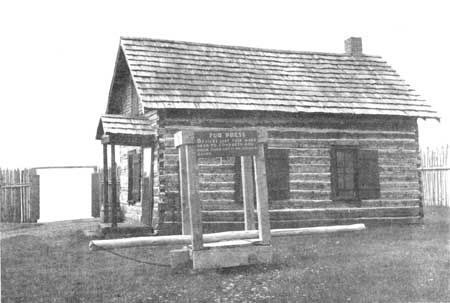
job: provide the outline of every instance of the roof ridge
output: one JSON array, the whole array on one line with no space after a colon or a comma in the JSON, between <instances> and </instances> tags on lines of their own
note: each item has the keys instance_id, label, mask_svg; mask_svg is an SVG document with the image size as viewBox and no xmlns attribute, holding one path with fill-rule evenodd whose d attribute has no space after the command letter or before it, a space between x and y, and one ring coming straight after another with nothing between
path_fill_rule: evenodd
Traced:
<instances>
[{"instance_id":1,"label":"roof ridge","mask_svg":"<svg viewBox=\"0 0 450 303\"><path fill-rule=\"evenodd\" d=\"M323 52L311 51L302 51L290 50L267 48L257 47L243 46L233 45L217 44L201 42L197 42L178 40L161 39L142 37L120 36L121 43L124 40L136 40L156 42L165 43L182 44L194 46L199 46L212 47L225 48L235 50L261 51L278 53L293 54L308 54L312 55L314 54L319 55L330 56L355 57L344 53ZM382 58L382 57L378 55L373 55L363 54L359 56L359 58L363 57Z\"/></svg>"}]
</instances>

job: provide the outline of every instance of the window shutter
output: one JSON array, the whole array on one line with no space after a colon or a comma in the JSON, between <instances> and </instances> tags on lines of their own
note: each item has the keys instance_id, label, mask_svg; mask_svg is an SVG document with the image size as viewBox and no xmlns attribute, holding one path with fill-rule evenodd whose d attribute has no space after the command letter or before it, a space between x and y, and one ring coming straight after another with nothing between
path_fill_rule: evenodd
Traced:
<instances>
[{"instance_id":1,"label":"window shutter","mask_svg":"<svg viewBox=\"0 0 450 303\"><path fill-rule=\"evenodd\" d=\"M378 158L378 150L359 150L358 155L358 162L359 166L358 175L359 199L378 199L380 196L379 171Z\"/></svg>"},{"instance_id":2,"label":"window shutter","mask_svg":"<svg viewBox=\"0 0 450 303\"><path fill-rule=\"evenodd\" d=\"M290 192L289 183L289 150L283 149L266 149L266 169L268 188L269 200L285 200L289 199L289 190Z\"/></svg>"},{"instance_id":3,"label":"window shutter","mask_svg":"<svg viewBox=\"0 0 450 303\"><path fill-rule=\"evenodd\" d=\"M131 202L133 201L133 161L133 154L128 154L128 201Z\"/></svg>"},{"instance_id":4,"label":"window shutter","mask_svg":"<svg viewBox=\"0 0 450 303\"><path fill-rule=\"evenodd\" d=\"M133 177L132 186L132 196L134 201L139 201L140 199L140 189L141 181L140 183L141 173L141 154L136 153L132 155L133 160L132 168L133 166L132 173L132 179Z\"/></svg>"}]
</instances>

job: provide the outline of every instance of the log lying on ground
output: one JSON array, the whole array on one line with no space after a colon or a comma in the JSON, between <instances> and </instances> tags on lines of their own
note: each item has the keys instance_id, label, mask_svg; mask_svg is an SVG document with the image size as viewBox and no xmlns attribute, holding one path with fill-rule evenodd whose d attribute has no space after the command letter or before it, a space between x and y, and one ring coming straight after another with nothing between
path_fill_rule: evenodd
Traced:
<instances>
[{"instance_id":1,"label":"log lying on ground","mask_svg":"<svg viewBox=\"0 0 450 303\"><path fill-rule=\"evenodd\" d=\"M175 245L187 245L191 243L191 235L171 235L169 236L160 236L140 237L116 239L104 240L95 240L89 242L89 250L112 249L133 247L148 246ZM304 228L282 229L272 229L271 232L272 237L291 236L313 234L330 233L352 231L360 231L365 229L365 224L353 224L351 225L345 225L325 226ZM206 234L203 235L203 242L207 243L232 240L245 239L253 239L258 238L258 230L250 230L248 231L234 231Z\"/></svg>"}]
</instances>

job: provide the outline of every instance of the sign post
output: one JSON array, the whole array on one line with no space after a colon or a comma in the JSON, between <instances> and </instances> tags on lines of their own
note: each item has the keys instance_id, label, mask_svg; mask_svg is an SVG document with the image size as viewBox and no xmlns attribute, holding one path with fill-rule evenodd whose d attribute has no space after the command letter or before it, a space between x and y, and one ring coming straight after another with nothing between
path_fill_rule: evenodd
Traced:
<instances>
[{"instance_id":1,"label":"sign post","mask_svg":"<svg viewBox=\"0 0 450 303\"><path fill-rule=\"evenodd\" d=\"M180 191L183 234L192 234L192 256L194 269L200 269L235 266L263 262L271 262L272 256L272 251L270 243L270 228L264 146L267 141L267 132L251 129L223 129L221 130L199 131L195 132L189 131L181 131L175 134L175 145L179 150L180 176ZM235 241L203 245L203 231L201 215L201 204L198 191L198 158L207 157L233 157L241 157L242 163L243 191L246 229L254 229L253 184L250 161L253 157L253 164L255 171L255 185L258 222L259 239L247 241ZM180 251L174 251L173 255L179 255Z\"/></svg>"}]
</instances>

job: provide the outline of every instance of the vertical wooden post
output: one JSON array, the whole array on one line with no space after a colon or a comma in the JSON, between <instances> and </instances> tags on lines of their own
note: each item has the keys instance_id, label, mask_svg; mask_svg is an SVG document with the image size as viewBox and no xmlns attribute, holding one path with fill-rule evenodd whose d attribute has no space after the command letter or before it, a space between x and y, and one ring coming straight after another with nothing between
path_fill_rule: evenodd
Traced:
<instances>
[{"instance_id":1,"label":"vertical wooden post","mask_svg":"<svg viewBox=\"0 0 450 303\"><path fill-rule=\"evenodd\" d=\"M140 176L139 180L140 184L139 200L141 201L141 223L148 225L148 208L149 198L148 200L149 190L148 184L149 178L145 176L145 171L144 166L145 164L144 159L145 161L144 152L144 148L142 145L140 148L140 156L139 154L140 160L140 173L139 171Z\"/></svg>"},{"instance_id":2,"label":"vertical wooden post","mask_svg":"<svg viewBox=\"0 0 450 303\"><path fill-rule=\"evenodd\" d=\"M241 165L242 187L243 200L244 208L245 230L252 230L256 229L255 224L254 211L255 213L254 202L254 190L253 181L252 174L253 176L252 169L252 156L241 156Z\"/></svg>"},{"instance_id":3,"label":"vertical wooden post","mask_svg":"<svg viewBox=\"0 0 450 303\"><path fill-rule=\"evenodd\" d=\"M99 217L100 215L100 198L99 200L100 193L100 189L99 174L95 172L91 174L91 216L95 218Z\"/></svg>"},{"instance_id":4,"label":"vertical wooden post","mask_svg":"<svg viewBox=\"0 0 450 303\"><path fill-rule=\"evenodd\" d=\"M109 210L108 183L108 159L107 144L103 144L103 222L107 223L107 222L111 221L109 219Z\"/></svg>"},{"instance_id":5,"label":"vertical wooden post","mask_svg":"<svg viewBox=\"0 0 450 303\"><path fill-rule=\"evenodd\" d=\"M149 177L142 177L143 181L141 184L142 185L141 190L142 193L141 198L141 223L145 224L146 225L151 226L150 209L149 205L150 203L150 182Z\"/></svg>"},{"instance_id":6,"label":"vertical wooden post","mask_svg":"<svg viewBox=\"0 0 450 303\"><path fill-rule=\"evenodd\" d=\"M203 249L203 233L201 211L201 205L199 197L198 188L198 170L196 150L196 144L188 144L187 147L186 159L188 188L188 197L190 213L190 219L192 239L192 248L194 251Z\"/></svg>"},{"instance_id":7,"label":"vertical wooden post","mask_svg":"<svg viewBox=\"0 0 450 303\"><path fill-rule=\"evenodd\" d=\"M153 144L150 150L150 166L149 185L149 226L153 226L153 218L154 198L154 153L155 149Z\"/></svg>"},{"instance_id":8,"label":"vertical wooden post","mask_svg":"<svg viewBox=\"0 0 450 303\"><path fill-rule=\"evenodd\" d=\"M4 191L2 185L4 185L5 181L4 183L3 171L0 166L0 222L4 222L4 219L3 219L6 212L4 200L5 200L4 195Z\"/></svg>"},{"instance_id":9,"label":"vertical wooden post","mask_svg":"<svg viewBox=\"0 0 450 303\"><path fill-rule=\"evenodd\" d=\"M264 143L258 143L258 152L254 159L255 174L256 196L257 204L258 222L259 238L262 244L270 244L271 237L270 228L270 223L268 203L268 191L267 186L266 171L264 151Z\"/></svg>"},{"instance_id":10,"label":"vertical wooden post","mask_svg":"<svg viewBox=\"0 0 450 303\"><path fill-rule=\"evenodd\" d=\"M111 206L111 215L112 219L111 223L112 223L111 227L117 227L117 192L116 171L115 150L115 145L111 143L111 187L112 191Z\"/></svg>"},{"instance_id":11,"label":"vertical wooden post","mask_svg":"<svg viewBox=\"0 0 450 303\"><path fill-rule=\"evenodd\" d=\"M416 153L416 163L419 185L419 215L422 219L424 216L423 205L424 197L424 193L422 179L421 163L420 156L419 134L418 124L416 119L415 128L415 133Z\"/></svg>"},{"instance_id":12,"label":"vertical wooden post","mask_svg":"<svg viewBox=\"0 0 450 303\"><path fill-rule=\"evenodd\" d=\"M139 175L140 175L139 182L140 180L140 185L139 200L141 201L141 205L143 205L144 199L144 176L144 148L142 145L140 148L140 152L139 156L140 160L140 167L139 165L140 170Z\"/></svg>"},{"instance_id":13,"label":"vertical wooden post","mask_svg":"<svg viewBox=\"0 0 450 303\"><path fill-rule=\"evenodd\" d=\"M153 206L153 151L154 151L153 147L148 149L143 148L142 146L141 151L141 164L142 169L141 174L142 178L141 187L141 206L142 210L141 221L144 225L152 226ZM147 163L149 164L149 176L145 176L145 172L144 168ZM146 162L145 154L145 150L150 151L149 158L150 163Z\"/></svg>"},{"instance_id":14,"label":"vertical wooden post","mask_svg":"<svg viewBox=\"0 0 450 303\"><path fill-rule=\"evenodd\" d=\"M36 223L40 217L40 177L36 173L34 170L31 176L31 188L30 192L31 210L31 221Z\"/></svg>"},{"instance_id":15,"label":"vertical wooden post","mask_svg":"<svg viewBox=\"0 0 450 303\"><path fill-rule=\"evenodd\" d=\"M184 143L184 145L179 146L178 150L179 156L179 175L180 197L181 214L182 230L182 234L187 235L191 234L190 212L188 196L188 186L187 163L187 147Z\"/></svg>"}]
</instances>

